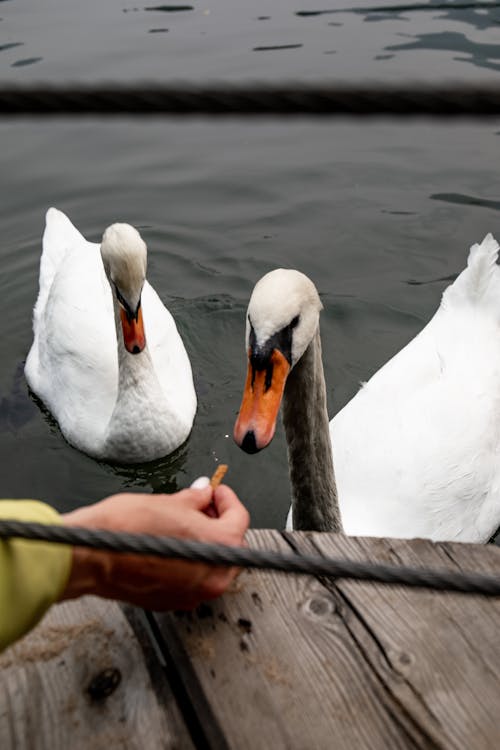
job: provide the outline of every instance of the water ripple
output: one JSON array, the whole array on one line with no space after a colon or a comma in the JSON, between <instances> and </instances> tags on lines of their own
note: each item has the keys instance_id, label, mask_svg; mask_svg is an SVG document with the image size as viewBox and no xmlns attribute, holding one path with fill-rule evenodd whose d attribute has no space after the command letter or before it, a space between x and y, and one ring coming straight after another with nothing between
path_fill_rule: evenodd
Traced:
<instances>
[{"instance_id":1,"label":"water ripple","mask_svg":"<svg viewBox=\"0 0 500 750\"><path fill-rule=\"evenodd\" d=\"M19 42L14 42L12 43L8 43L1 45L0 46L0 51L3 51L11 49L20 46L21 46L25 43Z\"/></svg>"},{"instance_id":2,"label":"water ripple","mask_svg":"<svg viewBox=\"0 0 500 750\"><path fill-rule=\"evenodd\" d=\"M467 54L471 57L454 57L455 60L469 62L478 67L496 70L500 70L500 45L474 42L470 40L463 34L455 32L437 33L424 34L405 44L386 46L385 50L392 51L427 50L448 51Z\"/></svg>"},{"instance_id":3,"label":"water ripple","mask_svg":"<svg viewBox=\"0 0 500 750\"><path fill-rule=\"evenodd\" d=\"M420 12L427 12L444 11L441 17L453 21L464 22L478 29L486 29L498 25L500 21L498 10L500 6L500 2L455 2L447 3L440 0L432 0L428 3L414 3L369 7L365 6L334 9L297 11L295 15L303 18L331 14L348 14L365 15L364 20L368 22L403 20L405 14Z\"/></svg>"},{"instance_id":4,"label":"water ripple","mask_svg":"<svg viewBox=\"0 0 500 750\"><path fill-rule=\"evenodd\" d=\"M392 6L372 6L348 7L333 9L296 11L295 15L301 17L308 17L332 14L348 13L365 14L397 14L407 12L411 12L439 10L453 11L460 10L487 10L500 8L500 2L456 2L448 3L441 0L431 0L427 3L400 4Z\"/></svg>"},{"instance_id":5,"label":"water ripple","mask_svg":"<svg viewBox=\"0 0 500 750\"><path fill-rule=\"evenodd\" d=\"M169 12L178 12L189 11L194 10L194 6L188 5L163 5L159 6L154 6L144 7L144 11Z\"/></svg>"},{"instance_id":6,"label":"water ripple","mask_svg":"<svg viewBox=\"0 0 500 750\"><path fill-rule=\"evenodd\" d=\"M411 286L423 286L431 284L438 283L446 282L449 284L454 282L458 276L458 274L451 274L446 276L434 278L429 279L421 281L413 279L408 279L405 283Z\"/></svg>"},{"instance_id":7,"label":"water ripple","mask_svg":"<svg viewBox=\"0 0 500 750\"><path fill-rule=\"evenodd\" d=\"M439 193L437 194L433 194L429 196L431 200L441 201L453 204L462 205L480 206L498 211L500 211L500 201L489 200L457 193Z\"/></svg>"},{"instance_id":8,"label":"water ripple","mask_svg":"<svg viewBox=\"0 0 500 750\"><path fill-rule=\"evenodd\" d=\"M275 50L290 49L294 49L303 47L303 44L285 44L281 45L263 46L254 47L252 51L268 51Z\"/></svg>"},{"instance_id":9,"label":"water ripple","mask_svg":"<svg viewBox=\"0 0 500 750\"><path fill-rule=\"evenodd\" d=\"M11 67L23 67L35 64L43 60L43 58L41 57L31 57L33 58L28 58L17 60L16 62L12 63Z\"/></svg>"}]
</instances>

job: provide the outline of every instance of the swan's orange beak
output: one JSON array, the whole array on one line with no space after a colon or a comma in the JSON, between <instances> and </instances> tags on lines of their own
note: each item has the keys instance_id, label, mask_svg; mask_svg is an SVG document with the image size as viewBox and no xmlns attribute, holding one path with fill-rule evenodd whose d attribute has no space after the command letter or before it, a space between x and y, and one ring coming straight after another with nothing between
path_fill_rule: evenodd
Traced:
<instances>
[{"instance_id":1,"label":"swan's orange beak","mask_svg":"<svg viewBox=\"0 0 500 750\"><path fill-rule=\"evenodd\" d=\"M233 435L236 443L244 450L249 453L255 453L264 448L271 442L275 432L276 422L288 374L290 370L290 364L284 355L277 349L273 349L269 358L265 369L256 370L252 363L249 350L249 358L247 376L244 392L239 414L235 424Z\"/></svg>"},{"instance_id":2,"label":"swan's orange beak","mask_svg":"<svg viewBox=\"0 0 500 750\"><path fill-rule=\"evenodd\" d=\"M143 320L142 313L142 307L139 305L136 318L129 316L123 308L120 309L120 314L125 347L130 354L138 354L144 349L146 342Z\"/></svg>"}]
</instances>

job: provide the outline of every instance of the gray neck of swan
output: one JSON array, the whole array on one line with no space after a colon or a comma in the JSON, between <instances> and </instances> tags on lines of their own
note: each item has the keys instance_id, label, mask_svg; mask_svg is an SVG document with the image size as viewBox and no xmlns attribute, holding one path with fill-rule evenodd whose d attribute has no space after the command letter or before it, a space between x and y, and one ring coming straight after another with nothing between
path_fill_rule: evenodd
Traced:
<instances>
[{"instance_id":1,"label":"gray neck of swan","mask_svg":"<svg viewBox=\"0 0 500 750\"><path fill-rule=\"evenodd\" d=\"M287 439L290 476L292 491L293 525L295 530L308 530L342 532L334 473L327 407L326 391L321 352L319 326L308 348L289 374L283 398L283 422Z\"/></svg>"}]
</instances>

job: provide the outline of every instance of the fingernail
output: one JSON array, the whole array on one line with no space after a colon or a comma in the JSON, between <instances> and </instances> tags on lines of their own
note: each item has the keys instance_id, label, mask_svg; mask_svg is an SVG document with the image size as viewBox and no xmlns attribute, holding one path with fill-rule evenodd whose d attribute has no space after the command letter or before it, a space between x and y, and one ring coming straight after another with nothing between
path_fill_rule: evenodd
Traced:
<instances>
[{"instance_id":1,"label":"fingernail","mask_svg":"<svg viewBox=\"0 0 500 750\"><path fill-rule=\"evenodd\" d=\"M196 489L204 489L209 486L210 482L210 479L206 476L202 476L194 480L190 486L191 488Z\"/></svg>"}]
</instances>

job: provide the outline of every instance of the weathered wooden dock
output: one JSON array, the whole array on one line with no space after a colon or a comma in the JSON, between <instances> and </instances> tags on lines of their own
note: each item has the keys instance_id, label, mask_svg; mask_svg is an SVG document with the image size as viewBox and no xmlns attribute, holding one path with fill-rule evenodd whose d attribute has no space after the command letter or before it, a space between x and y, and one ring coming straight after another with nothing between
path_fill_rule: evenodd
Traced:
<instances>
[{"instance_id":1,"label":"weathered wooden dock","mask_svg":"<svg viewBox=\"0 0 500 750\"><path fill-rule=\"evenodd\" d=\"M500 600L380 585L245 570L224 598L201 607L196 613L149 615L139 610L92 598L55 606L35 631L0 656L0 749L5 750L93 750L179 748L247 749L414 748L444 748L491 749L500 741ZM358 539L326 534L283 534L273 531L253 531L248 535L252 547L285 550L293 548L375 561L500 573L500 548L397 540Z\"/></svg>"}]
</instances>

